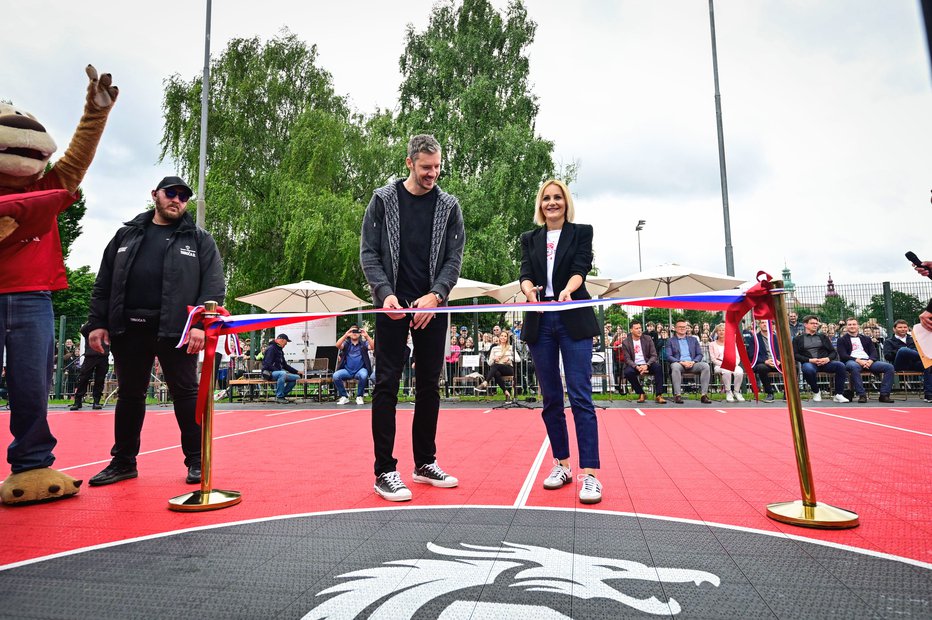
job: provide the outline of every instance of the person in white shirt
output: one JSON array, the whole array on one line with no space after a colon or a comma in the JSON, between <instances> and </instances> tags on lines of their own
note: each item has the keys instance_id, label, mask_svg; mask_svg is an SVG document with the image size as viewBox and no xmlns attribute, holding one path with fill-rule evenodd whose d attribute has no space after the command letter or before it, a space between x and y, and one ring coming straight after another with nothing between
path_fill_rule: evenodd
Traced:
<instances>
[{"instance_id":1,"label":"person in white shirt","mask_svg":"<svg viewBox=\"0 0 932 620\"><path fill-rule=\"evenodd\" d=\"M622 342L621 346L624 360L624 376L631 384L638 397L637 402L642 403L646 401L646 397L640 381L643 376L652 375L654 379L655 402L665 405L666 401L663 395L665 391L663 368L659 361L657 351L652 338L642 332L642 323L637 319L630 322L630 333Z\"/></svg>"},{"instance_id":2,"label":"person in white shirt","mask_svg":"<svg viewBox=\"0 0 932 620\"><path fill-rule=\"evenodd\" d=\"M715 337L709 344L709 356L714 369L714 373L721 375L727 402L745 402L741 388L745 373L741 366L737 364L737 346L733 343L724 343L725 325L721 323L715 327ZM726 345L735 350L736 366L734 371L725 370L722 366Z\"/></svg>"},{"instance_id":3,"label":"person in white shirt","mask_svg":"<svg viewBox=\"0 0 932 620\"><path fill-rule=\"evenodd\" d=\"M879 360L877 350L871 338L859 334L859 324L856 318L851 317L846 320L846 333L839 337L837 349L840 360L844 363L850 375L852 387L857 395L859 404L867 402L866 391L863 385L862 371L867 371L873 374L883 376L880 391L879 401L885 403L894 403L891 394L894 378L894 366L887 362Z\"/></svg>"}]
</instances>

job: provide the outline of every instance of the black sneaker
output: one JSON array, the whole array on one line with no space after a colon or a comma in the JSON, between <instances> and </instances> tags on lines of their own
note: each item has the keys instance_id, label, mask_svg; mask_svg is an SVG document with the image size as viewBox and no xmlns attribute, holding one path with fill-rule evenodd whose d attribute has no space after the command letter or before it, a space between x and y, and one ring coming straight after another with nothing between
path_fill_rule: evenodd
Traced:
<instances>
[{"instance_id":1,"label":"black sneaker","mask_svg":"<svg viewBox=\"0 0 932 620\"><path fill-rule=\"evenodd\" d=\"M413 473L413 481L418 483L429 484L437 487L448 488L456 487L458 484L458 479L446 473L437 465L436 460L435 462L417 467Z\"/></svg>"},{"instance_id":2,"label":"black sneaker","mask_svg":"<svg viewBox=\"0 0 932 620\"><path fill-rule=\"evenodd\" d=\"M924 401L927 403L932 403L932 393L925 393L924 396Z\"/></svg>"},{"instance_id":3,"label":"black sneaker","mask_svg":"<svg viewBox=\"0 0 932 620\"><path fill-rule=\"evenodd\" d=\"M81 409L82 407L82 403L80 402L76 402L70 406L69 409L71 411L76 411Z\"/></svg>"},{"instance_id":4,"label":"black sneaker","mask_svg":"<svg viewBox=\"0 0 932 620\"><path fill-rule=\"evenodd\" d=\"M112 484L124 480L138 477L138 472L135 465L131 465L111 463L109 466L88 480L90 486L102 486Z\"/></svg>"},{"instance_id":5,"label":"black sneaker","mask_svg":"<svg viewBox=\"0 0 932 620\"><path fill-rule=\"evenodd\" d=\"M765 398L764 401L765 402L769 403L774 402L775 398L774 394L772 393L767 393Z\"/></svg>"},{"instance_id":6,"label":"black sneaker","mask_svg":"<svg viewBox=\"0 0 932 620\"><path fill-rule=\"evenodd\" d=\"M860 403L866 403L868 400L866 394L860 394L862 395L858 395L857 402Z\"/></svg>"},{"instance_id":7,"label":"black sneaker","mask_svg":"<svg viewBox=\"0 0 932 620\"><path fill-rule=\"evenodd\" d=\"M100 410L104 407L98 402L94 402L92 405L92 409L95 410Z\"/></svg>"},{"instance_id":8,"label":"black sneaker","mask_svg":"<svg viewBox=\"0 0 932 620\"><path fill-rule=\"evenodd\" d=\"M409 501L412 497L411 491L406 486L401 479L400 474L396 471L381 474L377 477L374 487L375 492L384 498L390 501Z\"/></svg>"},{"instance_id":9,"label":"black sneaker","mask_svg":"<svg viewBox=\"0 0 932 620\"><path fill-rule=\"evenodd\" d=\"M188 466L187 475L185 481L188 484L199 484L201 481L202 472L200 463L195 465Z\"/></svg>"}]
</instances>

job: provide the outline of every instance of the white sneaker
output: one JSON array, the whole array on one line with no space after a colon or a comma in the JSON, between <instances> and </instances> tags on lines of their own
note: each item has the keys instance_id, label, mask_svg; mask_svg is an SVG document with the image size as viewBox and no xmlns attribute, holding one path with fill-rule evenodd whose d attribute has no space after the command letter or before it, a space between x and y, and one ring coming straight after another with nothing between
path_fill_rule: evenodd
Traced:
<instances>
[{"instance_id":1,"label":"white sneaker","mask_svg":"<svg viewBox=\"0 0 932 620\"><path fill-rule=\"evenodd\" d=\"M337 405L344 405L348 403L349 403L349 398L345 396L341 396L336 402Z\"/></svg>"},{"instance_id":2,"label":"white sneaker","mask_svg":"<svg viewBox=\"0 0 932 620\"><path fill-rule=\"evenodd\" d=\"M821 402L822 399L820 391L815 391L812 396L812 400L815 402Z\"/></svg>"},{"instance_id":3,"label":"white sneaker","mask_svg":"<svg viewBox=\"0 0 932 620\"><path fill-rule=\"evenodd\" d=\"M384 498L390 501L409 501L412 497L411 491L406 487L397 471L380 474L376 479L374 487L375 492Z\"/></svg>"},{"instance_id":4,"label":"white sneaker","mask_svg":"<svg viewBox=\"0 0 932 620\"><path fill-rule=\"evenodd\" d=\"M837 403L848 403L851 401L843 395L841 394L835 394L833 398L833 401Z\"/></svg>"},{"instance_id":5,"label":"white sneaker","mask_svg":"<svg viewBox=\"0 0 932 620\"><path fill-rule=\"evenodd\" d=\"M357 396L355 400L356 405L364 405L364 398L361 396Z\"/></svg>"},{"instance_id":6,"label":"white sneaker","mask_svg":"<svg viewBox=\"0 0 932 620\"><path fill-rule=\"evenodd\" d=\"M727 392L726 395L726 401L729 402L735 402L735 398L732 392Z\"/></svg>"},{"instance_id":7,"label":"white sneaker","mask_svg":"<svg viewBox=\"0 0 932 620\"><path fill-rule=\"evenodd\" d=\"M424 465L417 467L413 473L413 481L419 483L430 484L436 487L447 488L452 488L458 486L458 479L444 472L435 461L433 463Z\"/></svg>"},{"instance_id":8,"label":"white sneaker","mask_svg":"<svg viewBox=\"0 0 932 620\"><path fill-rule=\"evenodd\" d=\"M551 472L543 483L543 487L548 490L552 490L560 488L572 481L572 473L571 468L562 466L558 460L554 458L554 466Z\"/></svg>"},{"instance_id":9,"label":"white sneaker","mask_svg":"<svg viewBox=\"0 0 932 620\"><path fill-rule=\"evenodd\" d=\"M745 399L741 392L734 392L735 399L739 402L745 402Z\"/></svg>"},{"instance_id":10,"label":"white sneaker","mask_svg":"<svg viewBox=\"0 0 932 620\"><path fill-rule=\"evenodd\" d=\"M599 480L594 476L590 474L582 474L578 477L582 482L582 486L579 493L579 499L582 504L592 504L599 503L602 499L602 486Z\"/></svg>"}]
</instances>

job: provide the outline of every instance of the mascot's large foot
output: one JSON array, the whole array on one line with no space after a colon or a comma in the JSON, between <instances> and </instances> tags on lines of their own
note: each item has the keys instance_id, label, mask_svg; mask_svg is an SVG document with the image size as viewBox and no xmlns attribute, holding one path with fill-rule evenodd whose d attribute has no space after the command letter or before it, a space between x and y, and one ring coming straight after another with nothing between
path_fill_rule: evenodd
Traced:
<instances>
[{"instance_id":1,"label":"mascot's large foot","mask_svg":"<svg viewBox=\"0 0 932 620\"><path fill-rule=\"evenodd\" d=\"M10 475L0 486L0 500L4 504L15 506L43 503L75 496L79 491L82 480L77 480L63 473L50 468L41 468Z\"/></svg>"}]
</instances>

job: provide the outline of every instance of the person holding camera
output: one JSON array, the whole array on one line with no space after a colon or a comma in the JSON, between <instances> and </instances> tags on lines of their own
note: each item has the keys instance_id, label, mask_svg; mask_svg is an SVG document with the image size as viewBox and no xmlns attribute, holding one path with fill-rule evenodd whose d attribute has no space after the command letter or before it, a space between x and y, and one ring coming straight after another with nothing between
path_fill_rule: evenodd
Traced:
<instances>
[{"instance_id":1,"label":"person holding camera","mask_svg":"<svg viewBox=\"0 0 932 620\"><path fill-rule=\"evenodd\" d=\"M371 340L365 329L361 329L354 323L336 343L336 348L341 352L337 367L332 377L334 386L339 396L336 404L343 405L349 403L349 398L343 382L349 380L357 380L357 386L356 405L364 405L364 395L368 380L372 373L369 351L371 346Z\"/></svg>"}]
</instances>

